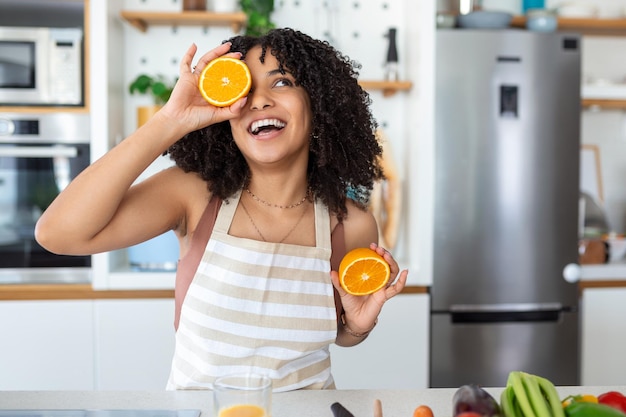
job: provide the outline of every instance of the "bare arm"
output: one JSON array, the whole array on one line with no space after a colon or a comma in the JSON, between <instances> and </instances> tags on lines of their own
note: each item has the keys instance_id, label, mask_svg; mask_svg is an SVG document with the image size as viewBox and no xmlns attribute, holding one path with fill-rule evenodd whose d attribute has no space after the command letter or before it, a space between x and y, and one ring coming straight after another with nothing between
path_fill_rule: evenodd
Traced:
<instances>
[{"instance_id":1,"label":"bare arm","mask_svg":"<svg viewBox=\"0 0 626 417\"><path fill-rule=\"evenodd\" d=\"M169 101L153 118L80 174L53 202L38 221L35 232L38 242L52 252L68 254L89 254L124 247L147 239L177 226L185 214L184 203L180 197L184 190L185 176L174 169L168 170L141 184L131 187L140 174L172 144L189 132L237 116L245 101L241 100L228 108L216 108L208 105L199 92L197 86L198 75L191 72L191 64L197 48L193 44L181 60L180 77ZM231 45L224 44L203 55L196 65L201 69L211 60L227 52Z\"/></svg>"}]
</instances>

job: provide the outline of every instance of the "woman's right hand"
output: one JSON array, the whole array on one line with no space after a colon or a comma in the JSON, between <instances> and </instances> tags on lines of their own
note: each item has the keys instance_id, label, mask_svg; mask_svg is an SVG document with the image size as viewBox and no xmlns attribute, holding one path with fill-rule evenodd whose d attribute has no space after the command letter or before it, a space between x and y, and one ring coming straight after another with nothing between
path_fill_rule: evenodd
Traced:
<instances>
[{"instance_id":1,"label":"woman's right hand","mask_svg":"<svg viewBox=\"0 0 626 417\"><path fill-rule=\"evenodd\" d=\"M230 106L222 108L211 105L203 98L198 88L199 78L203 68L212 60L224 55L240 59L241 53L237 52L229 53L231 44L227 42L202 55L192 71L192 64L193 58L197 51L197 46L193 43L183 57L180 64L179 78L169 100L159 113L159 117L165 117L171 122L181 124L185 133L200 129L209 125L231 119L238 116L246 101L245 97L239 100Z\"/></svg>"}]
</instances>

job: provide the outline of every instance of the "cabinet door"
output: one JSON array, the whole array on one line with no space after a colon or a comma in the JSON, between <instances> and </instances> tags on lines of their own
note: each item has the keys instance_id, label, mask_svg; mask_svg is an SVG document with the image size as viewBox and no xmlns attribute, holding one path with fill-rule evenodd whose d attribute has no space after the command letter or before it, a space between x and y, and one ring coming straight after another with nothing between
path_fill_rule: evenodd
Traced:
<instances>
[{"instance_id":1,"label":"cabinet door","mask_svg":"<svg viewBox=\"0 0 626 417\"><path fill-rule=\"evenodd\" d=\"M164 390L166 385L174 350L174 299L131 299L129 300L95 300L95 316L96 320L95 341L97 355L96 364L97 375L96 390Z\"/></svg>"},{"instance_id":2,"label":"cabinet door","mask_svg":"<svg viewBox=\"0 0 626 417\"><path fill-rule=\"evenodd\" d=\"M428 350L429 296L425 294L401 294L384 304L377 326L365 341L356 346L348 347L331 346L332 372L338 389L422 389L428 387Z\"/></svg>"},{"instance_id":3,"label":"cabinet door","mask_svg":"<svg viewBox=\"0 0 626 417\"><path fill-rule=\"evenodd\" d=\"M93 309L92 300L86 301L0 301L0 390L90 390L94 389L93 350Z\"/></svg>"},{"instance_id":4,"label":"cabinet door","mask_svg":"<svg viewBox=\"0 0 626 417\"><path fill-rule=\"evenodd\" d=\"M626 366L626 357L623 352L626 341L626 288L605 288L603 289L585 289L583 293L582 320L582 385L623 385L626 380L625 370Z\"/></svg>"}]
</instances>

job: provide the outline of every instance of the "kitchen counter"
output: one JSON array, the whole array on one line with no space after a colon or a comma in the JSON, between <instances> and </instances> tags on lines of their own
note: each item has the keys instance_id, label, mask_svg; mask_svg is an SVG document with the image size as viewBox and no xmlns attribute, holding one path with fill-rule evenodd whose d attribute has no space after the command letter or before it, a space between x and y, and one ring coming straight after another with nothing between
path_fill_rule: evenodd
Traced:
<instances>
[{"instance_id":1,"label":"kitchen counter","mask_svg":"<svg viewBox=\"0 0 626 417\"><path fill-rule=\"evenodd\" d=\"M18 274L12 271L0 271L0 301L7 300L58 300L123 299L149 299L174 298L174 275L161 273L145 273L137 272L122 274L117 273L113 284L105 289L92 285L90 269L80 268L75 269L61 268L52 272L49 270ZM578 284L581 291L590 288L626 288L626 260L606 264L588 265L581 265L581 277ZM428 294L430 290L428 283L409 283L401 294Z\"/></svg>"},{"instance_id":2,"label":"kitchen counter","mask_svg":"<svg viewBox=\"0 0 626 417\"><path fill-rule=\"evenodd\" d=\"M60 283L56 284L0 284L0 301L17 300L84 300L107 299L151 299L174 298L174 289L128 289L106 290L96 290L89 284L75 284ZM426 294L428 291L428 287L408 286L403 290L402 294Z\"/></svg>"},{"instance_id":3,"label":"kitchen counter","mask_svg":"<svg viewBox=\"0 0 626 417\"><path fill-rule=\"evenodd\" d=\"M423 390L350 390L296 391L274 394L272 417L332 417L330 406L335 402L339 402L357 417L373 417L373 404L375 399L381 399L384 417L410 417L417 406L423 404L429 405L437 417L450 416L452 411L452 397L456 389L427 389ZM126 391L122 392L102 391L2 391L0 395L0 409L145 409L198 409L202 411L201 417L212 417L212 399L210 391ZM568 395L584 393L597 394L612 390L626 392L626 386L557 387L562 398ZM493 395L498 399L502 388L486 388Z\"/></svg>"},{"instance_id":4,"label":"kitchen counter","mask_svg":"<svg viewBox=\"0 0 626 417\"><path fill-rule=\"evenodd\" d=\"M0 301L21 300L84 300L107 299L149 299L170 298L174 298L174 290L161 290L157 289L151 290L146 289L138 290L94 290L90 284L61 284L24 284L12 285L8 284L0 285Z\"/></svg>"},{"instance_id":5,"label":"kitchen counter","mask_svg":"<svg viewBox=\"0 0 626 417\"><path fill-rule=\"evenodd\" d=\"M603 264L591 264L581 265L582 270L581 281L583 282L590 281L605 280L609 281L614 280L626 280L626 260L617 261Z\"/></svg>"}]
</instances>

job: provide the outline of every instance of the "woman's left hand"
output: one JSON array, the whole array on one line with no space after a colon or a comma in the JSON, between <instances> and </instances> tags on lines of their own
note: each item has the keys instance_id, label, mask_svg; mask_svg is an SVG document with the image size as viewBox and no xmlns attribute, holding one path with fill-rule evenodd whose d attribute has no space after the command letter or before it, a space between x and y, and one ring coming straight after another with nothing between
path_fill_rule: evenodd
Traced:
<instances>
[{"instance_id":1,"label":"woman's left hand","mask_svg":"<svg viewBox=\"0 0 626 417\"><path fill-rule=\"evenodd\" d=\"M387 285L374 293L363 296L357 296L347 293L340 285L338 271L331 271L331 278L334 286L340 297L345 317L346 323L352 332L359 333L365 333L373 328L385 302L401 292L405 287L408 275L408 270L404 270L400 272L398 264L390 253L382 247L372 243L369 247L383 257L390 267L390 278Z\"/></svg>"}]
</instances>

